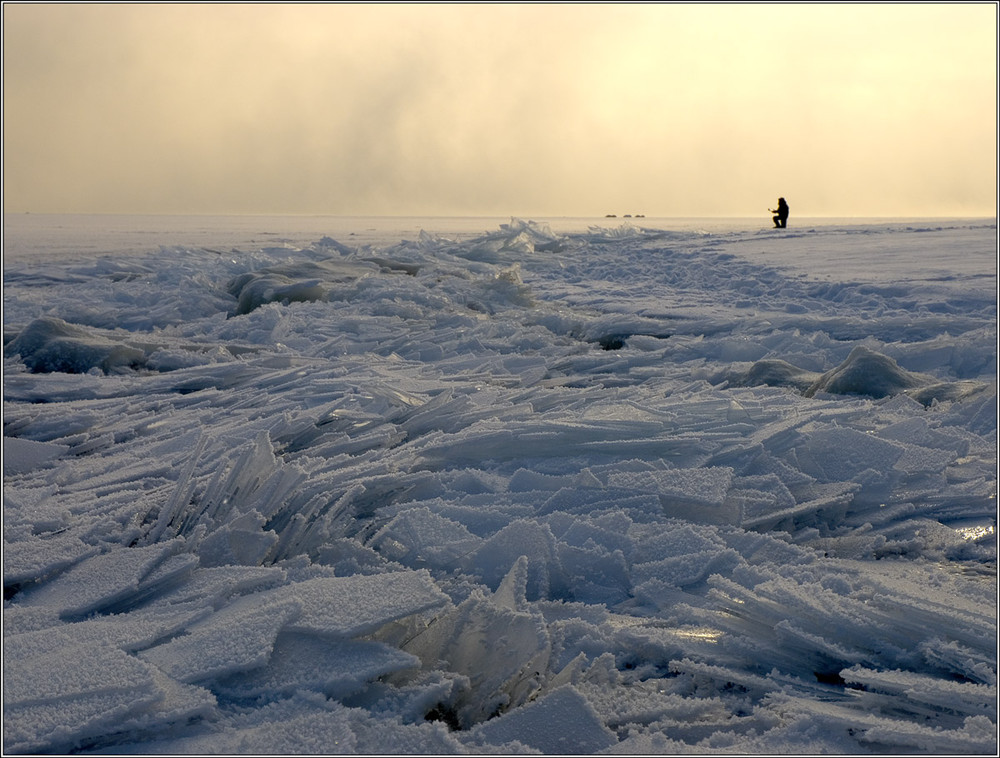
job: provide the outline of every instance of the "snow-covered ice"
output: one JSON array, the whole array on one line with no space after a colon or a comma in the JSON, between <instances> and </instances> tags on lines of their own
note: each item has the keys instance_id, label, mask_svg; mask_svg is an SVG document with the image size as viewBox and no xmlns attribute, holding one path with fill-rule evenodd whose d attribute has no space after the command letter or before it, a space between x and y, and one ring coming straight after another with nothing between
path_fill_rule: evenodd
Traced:
<instances>
[{"instance_id":1,"label":"snow-covered ice","mask_svg":"<svg viewBox=\"0 0 1000 758\"><path fill-rule=\"evenodd\" d=\"M473 223L397 220L312 220L284 236L197 219L145 237L106 233L95 216L46 227L45 217L4 218L4 751L10 753L997 753L997 234L994 220L796 224L786 230L637 220L568 225L513 219L481 230Z\"/></svg>"}]
</instances>

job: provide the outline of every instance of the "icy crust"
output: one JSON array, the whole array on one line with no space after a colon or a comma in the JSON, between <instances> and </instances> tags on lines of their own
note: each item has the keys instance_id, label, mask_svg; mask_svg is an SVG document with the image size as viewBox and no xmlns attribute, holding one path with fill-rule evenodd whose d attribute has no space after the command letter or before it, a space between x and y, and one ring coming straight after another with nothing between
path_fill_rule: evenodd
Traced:
<instances>
[{"instance_id":1,"label":"icy crust","mask_svg":"<svg viewBox=\"0 0 1000 758\"><path fill-rule=\"evenodd\" d=\"M4 752L227 753L996 753L996 305L969 283L887 286L818 283L739 257L745 240L655 232L629 227L561 238L539 224L513 221L496 232L464 243L426 235L386 250L354 249L327 239L306 250L272 249L226 255L171 248L155 259L106 259L42 279L15 270L5 283L4 534ZM125 364L112 358L122 345L143 355ZM825 245L860 244L857 236L831 235Z\"/></svg>"}]
</instances>

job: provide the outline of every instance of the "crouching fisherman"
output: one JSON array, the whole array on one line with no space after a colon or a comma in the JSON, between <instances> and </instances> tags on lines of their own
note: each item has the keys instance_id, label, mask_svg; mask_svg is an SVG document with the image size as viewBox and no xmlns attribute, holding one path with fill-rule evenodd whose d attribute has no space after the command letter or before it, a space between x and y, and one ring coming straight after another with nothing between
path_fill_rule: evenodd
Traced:
<instances>
[{"instance_id":1,"label":"crouching fisherman","mask_svg":"<svg viewBox=\"0 0 1000 758\"><path fill-rule=\"evenodd\" d=\"M769 212L777 214L773 216L773 221L776 228L786 228L789 211L789 207L784 198L779 198L777 209L769 209Z\"/></svg>"}]
</instances>

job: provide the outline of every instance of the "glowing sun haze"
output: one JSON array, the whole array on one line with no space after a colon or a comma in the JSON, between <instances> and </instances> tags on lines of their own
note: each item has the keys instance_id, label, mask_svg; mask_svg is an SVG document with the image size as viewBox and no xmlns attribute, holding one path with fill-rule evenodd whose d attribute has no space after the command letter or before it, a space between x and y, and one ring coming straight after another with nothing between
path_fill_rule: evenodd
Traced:
<instances>
[{"instance_id":1,"label":"glowing sun haze","mask_svg":"<svg viewBox=\"0 0 1000 758\"><path fill-rule=\"evenodd\" d=\"M950 4L675 5L671 4L318 4L4 4L4 211L45 212L572 216L635 213L657 216L764 215L782 194L798 216L994 216L996 205L996 5Z\"/></svg>"}]
</instances>

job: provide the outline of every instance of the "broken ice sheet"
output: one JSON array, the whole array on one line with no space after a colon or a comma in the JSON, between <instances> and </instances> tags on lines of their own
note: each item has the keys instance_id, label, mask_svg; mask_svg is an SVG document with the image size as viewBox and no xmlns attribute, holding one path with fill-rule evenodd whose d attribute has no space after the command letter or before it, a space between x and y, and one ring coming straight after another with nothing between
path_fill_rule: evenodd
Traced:
<instances>
[{"instance_id":1,"label":"broken ice sheet","mask_svg":"<svg viewBox=\"0 0 1000 758\"><path fill-rule=\"evenodd\" d=\"M300 689L314 690L339 699L359 690L368 682L391 672L420 666L420 659L392 647L371 641L319 637L295 632L282 632L276 640L270 658L265 666L219 679L212 686L214 691L232 698L249 699L265 696L272 698L289 695Z\"/></svg>"},{"instance_id":2,"label":"broken ice sheet","mask_svg":"<svg viewBox=\"0 0 1000 758\"><path fill-rule=\"evenodd\" d=\"M428 234L376 251L332 242L214 252L178 247L147 256L134 250L79 263L4 259L7 342L42 317L73 325L66 358L82 358L98 337L142 351L144 367L91 363L88 374L30 372L72 366L29 352L5 355L4 433L13 457L5 479L5 634L19 653L4 659L8 686L45 678L44 702L12 700L4 739L37 751L226 752L697 751L842 753L943 748L988 753L995 743L996 629L995 225L961 222L932 229L876 224L785 231L778 253L770 234L629 229L554 235L514 222L466 243ZM868 355L872 375L809 395L803 385ZM247 314L224 286L262 273L286 277L261 286ZM876 246L864 270L829 264ZM882 381L920 373L921 387ZM89 667L104 660L117 688ZM331 279L336 268L366 275Z\"/></svg>"},{"instance_id":3,"label":"broken ice sheet","mask_svg":"<svg viewBox=\"0 0 1000 758\"><path fill-rule=\"evenodd\" d=\"M599 752L617 743L617 736L605 726L593 707L571 684L560 688L519 709L476 727L466 740L474 750L488 744L498 748L510 743L520 743L546 754L591 754Z\"/></svg>"},{"instance_id":4,"label":"broken ice sheet","mask_svg":"<svg viewBox=\"0 0 1000 758\"><path fill-rule=\"evenodd\" d=\"M203 681L263 666L270 658L278 632L294 617L301 613L301 605L298 601L270 602L251 596L229 606L188 628L188 633L163 644L143 651L139 654L142 659L156 666L179 681L189 683Z\"/></svg>"},{"instance_id":5,"label":"broken ice sheet","mask_svg":"<svg viewBox=\"0 0 1000 758\"><path fill-rule=\"evenodd\" d=\"M304 581L270 592L274 598L294 598L301 606L301 613L287 625L287 630L351 637L369 633L394 620L423 612L449 603L449 599L435 584L426 570L420 570L345 577L321 577Z\"/></svg>"},{"instance_id":6,"label":"broken ice sheet","mask_svg":"<svg viewBox=\"0 0 1000 758\"><path fill-rule=\"evenodd\" d=\"M57 607L64 618L77 618L97 610L138 599L147 588L143 585L161 564L182 549L183 541L177 540L143 547L113 550L85 559L64 573L38 587L24 593L19 603L26 605ZM186 560L181 570L193 568L193 564Z\"/></svg>"},{"instance_id":7,"label":"broken ice sheet","mask_svg":"<svg viewBox=\"0 0 1000 758\"><path fill-rule=\"evenodd\" d=\"M101 643L74 643L72 635L46 631L11 636L4 638L4 750L17 752L62 751L78 742L107 732L123 719L131 718L151 706L163 696L151 667L120 649Z\"/></svg>"}]
</instances>

